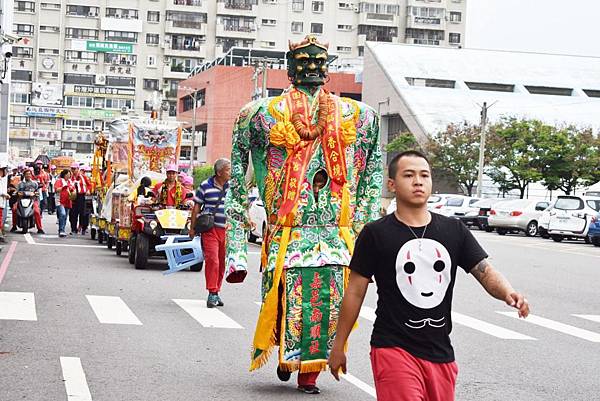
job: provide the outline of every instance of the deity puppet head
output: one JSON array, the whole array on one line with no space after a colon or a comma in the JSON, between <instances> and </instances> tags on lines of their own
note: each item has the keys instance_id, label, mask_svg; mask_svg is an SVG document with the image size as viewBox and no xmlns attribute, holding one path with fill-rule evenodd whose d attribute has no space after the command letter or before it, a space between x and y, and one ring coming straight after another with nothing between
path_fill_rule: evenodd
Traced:
<instances>
[{"instance_id":1,"label":"deity puppet head","mask_svg":"<svg viewBox=\"0 0 600 401\"><path fill-rule=\"evenodd\" d=\"M328 44L320 43L314 35L308 35L301 43L289 43L289 50L286 55L288 62L288 76L295 86L319 86L324 84L328 74Z\"/></svg>"}]
</instances>

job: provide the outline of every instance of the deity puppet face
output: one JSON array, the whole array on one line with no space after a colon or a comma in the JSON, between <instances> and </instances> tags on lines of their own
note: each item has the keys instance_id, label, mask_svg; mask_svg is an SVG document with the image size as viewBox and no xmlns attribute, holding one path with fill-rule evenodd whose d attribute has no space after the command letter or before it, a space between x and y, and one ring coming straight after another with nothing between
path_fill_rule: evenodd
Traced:
<instances>
[{"instance_id":1,"label":"deity puppet face","mask_svg":"<svg viewBox=\"0 0 600 401\"><path fill-rule=\"evenodd\" d=\"M302 42L295 44L290 43L287 55L288 63L288 76L295 86L320 86L324 84L328 74L328 45L319 43L315 36L308 35Z\"/></svg>"}]
</instances>

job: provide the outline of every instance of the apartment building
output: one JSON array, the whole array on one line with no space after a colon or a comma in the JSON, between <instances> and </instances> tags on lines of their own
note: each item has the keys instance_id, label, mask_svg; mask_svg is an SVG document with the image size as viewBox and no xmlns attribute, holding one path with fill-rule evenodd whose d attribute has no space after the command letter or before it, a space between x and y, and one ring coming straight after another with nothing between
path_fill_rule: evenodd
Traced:
<instances>
[{"instance_id":1,"label":"apartment building","mask_svg":"<svg viewBox=\"0 0 600 401\"><path fill-rule=\"evenodd\" d=\"M443 46L461 46L464 41L466 0L378 0L374 1L254 0L14 0L13 33L23 39L13 47L10 129L11 147L16 147L22 156L35 155L41 152L56 153L64 149L86 154L91 151L94 133L103 129L105 121L126 114L143 115L159 104L164 118L175 118L178 85L198 65L226 54L233 47L286 50L288 41L298 41L310 33L322 36L339 59L363 57L365 41L375 41Z\"/></svg>"}]
</instances>

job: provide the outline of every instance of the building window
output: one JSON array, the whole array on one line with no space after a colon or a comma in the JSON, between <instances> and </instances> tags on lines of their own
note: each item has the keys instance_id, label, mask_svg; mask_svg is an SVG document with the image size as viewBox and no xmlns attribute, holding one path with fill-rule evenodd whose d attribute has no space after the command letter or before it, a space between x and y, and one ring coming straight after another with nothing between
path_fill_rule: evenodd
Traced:
<instances>
[{"instance_id":1,"label":"building window","mask_svg":"<svg viewBox=\"0 0 600 401\"><path fill-rule=\"evenodd\" d=\"M119 109L119 110L123 108L132 109L134 108L134 101L130 99L108 98L106 99L105 100L105 107L108 109Z\"/></svg>"},{"instance_id":2,"label":"building window","mask_svg":"<svg viewBox=\"0 0 600 401\"><path fill-rule=\"evenodd\" d=\"M274 19L262 19L262 25L265 26L276 26L276 20Z\"/></svg>"},{"instance_id":3,"label":"building window","mask_svg":"<svg viewBox=\"0 0 600 401\"><path fill-rule=\"evenodd\" d=\"M129 54L105 53L104 62L108 64L121 65L137 65L137 55Z\"/></svg>"},{"instance_id":4,"label":"building window","mask_svg":"<svg viewBox=\"0 0 600 401\"><path fill-rule=\"evenodd\" d=\"M65 106L71 107L92 108L94 104L94 99L93 97L71 96L65 96L64 102Z\"/></svg>"},{"instance_id":5,"label":"building window","mask_svg":"<svg viewBox=\"0 0 600 401\"><path fill-rule=\"evenodd\" d=\"M99 13L99 8L95 7L76 5L67 5L67 9L66 14L70 16L94 17L98 17Z\"/></svg>"},{"instance_id":6,"label":"building window","mask_svg":"<svg viewBox=\"0 0 600 401\"><path fill-rule=\"evenodd\" d=\"M273 41L262 41L261 44L262 47L271 48L275 47L276 45L277 44Z\"/></svg>"},{"instance_id":7,"label":"building window","mask_svg":"<svg viewBox=\"0 0 600 401\"><path fill-rule=\"evenodd\" d=\"M450 18L449 16L450 22L455 22L457 23L462 21L462 13L460 12L450 12Z\"/></svg>"},{"instance_id":8,"label":"building window","mask_svg":"<svg viewBox=\"0 0 600 401\"><path fill-rule=\"evenodd\" d=\"M312 11L317 13L321 13L324 12L324 1L312 1Z\"/></svg>"},{"instance_id":9,"label":"building window","mask_svg":"<svg viewBox=\"0 0 600 401\"><path fill-rule=\"evenodd\" d=\"M147 21L149 22L153 22L155 23L160 22L160 12L158 11L148 11L147 16Z\"/></svg>"},{"instance_id":10,"label":"building window","mask_svg":"<svg viewBox=\"0 0 600 401\"><path fill-rule=\"evenodd\" d=\"M158 90L159 88L159 81L156 79L144 79L143 82L143 88L147 90Z\"/></svg>"},{"instance_id":11,"label":"building window","mask_svg":"<svg viewBox=\"0 0 600 401\"><path fill-rule=\"evenodd\" d=\"M348 2L339 2L338 4L338 8L341 9L349 10L352 9L353 5L352 3Z\"/></svg>"},{"instance_id":12,"label":"building window","mask_svg":"<svg viewBox=\"0 0 600 401\"><path fill-rule=\"evenodd\" d=\"M459 44L461 40L461 34L459 33L449 33L449 43L452 44Z\"/></svg>"},{"instance_id":13,"label":"building window","mask_svg":"<svg viewBox=\"0 0 600 401\"><path fill-rule=\"evenodd\" d=\"M13 46L12 50L13 54L14 57L30 59L33 58L33 50L32 48L24 47L19 47Z\"/></svg>"},{"instance_id":14,"label":"building window","mask_svg":"<svg viewBox=\"0 0 600 401\"><path fill-rule=\"evenodd\" d=\"M133 43L137 42L138 35L136 32L114 31L105 31L105 40L110 41L133 42Z\"/></svg>"},{"instance_id":15,"label":"building window","mask_svg":"<svg viewBox=\"0 0 600 401\"><path fill-rule=\"evenodd\" d=\"M136 80L137 79L133 78L118 76L107 76L107 86L128 87L135 87Z\"/></svg>"},{"instance_id":16,"label":"building window","mask_svg":"<svg viewBox=\"0 0 600 401\"><path fill-rule=\"evenodd\" d=\"M405 77L408 84L412 86L442 88L451 89L455 88L456 82L452 80L431 79L423 78Z\"/></svg>"},{"instance_id":17,"label":"building window","mask_svg":"<svg viewBox=\"0 0 600 401\"><path fill-rule=\"evenodd\" d=\"M22 93L11 93L10 99L11 103L25 104L29 104L30 102L30 94Z\"/></svg>"},{"instance_id":18,"label":"building window","mask_svg":"<svg viewBox=\"0 0 600 401\"><path fill-rule=\"evenodd\" d=\"M52 3L41 3L41 8L44 9L55 9L59 10L61 9L61 5L60 4Z\"/></svg>"},{"instance_id":19,"label":"building window","mask_svg":"<svg viewBox=\"0 0 600 401\"><path fill-rule=\"evenodd\" d=\"M304 11L304 0L292 0L292 11L294 11L299 12Z\"/></svg>"},{"instance_id":20,"label":"building window","mask_svg":"<svg viewBox=\"0 0 600 401\"><path fill-rule=\"evenodd\" d=\"M342 25L338 24L337 26L337 30L344 31L352 31L352 25Z\"/></svg>"},{"instance_id":21,"label":"building window","mask_svg":"<svg viewBox=\"0 0 600 401\"><path fill-rule=\"evenodd\" d=\"M385 14L399 15L400 9L400 5L388 4L384 4L364 2L360 2L359 11L362 13Z\"/></svg>"},{"instance_id":22,"label":"building window","mask_svg":"<svg viewBox=\"0 0 600 401\"><path fill-rule=\"evenodd\" d=\"M323 32L323 24L321 23L311 23L311 33L318 34L322 34Z\"/></svg>"},{"instance_id":23,"label":"building window","mask_svg":"<svg viewBox=\"0 0 600 401\"><path fill-rule=\"evenodd\" d=\"M147 57L147 61L146 65L149 67L156 67L156 56L152 55L148 55Z\"/></svg>"},{"instance_id":24,"label":"building window","mask_svg":"<svg viewBox=\"0 0 600 401\"><path fill-rule=\"evenodd\" d=\"M111 8L107 8L106 11L106 16L109 17L115 18L132 19L138 19L139 15L138 10L131 9Z\"/></svg>"},{"instance_id":25,"label":"building window","mask_svg":"<svg viewBox=\"0 0 600 401\"><path fill-rule=\"evenodd\" d=\"M60 28L57 26L49 26L41 25L39 28L40 32L47 32L54 33L58 33L60 32Z\"/></svg>"},{"instance_id":26,"label":"building window","mask_svg":"<svg viewBox=\"0 0 600 401\"><path fill-rule=\"evenodd\" d=\"M75 120L65 119L63 122L63 129L78 130L93 130L93 121L89 120Z\"/></svg>"},{"instance_id":27,"label":"building window","mask_svg":"<svg viewBox=\"0 0 600 401\"><path fill-rule=\"evenodd\" d=\"M337 51L341 53L350 53L352 51L352 47L346 46L337 46Z\"/></svg>"},{"instance_id":28,"label":"building window","mask_svg":"<svg viewBox=\"0 0 600 401\"><path fill-rule=\"evenodd\" d=\"M153 34L149 33L147 34L146 35L146 43L152 45L157 45L159 44L160 36L159 34Z\"/></svg>"},{"instance_id":29,"label":"building window","mask_svg":"<svg viewBox=\"0 0 600 401\"><path fill-rule=\"evenodd\" d=\"M66 38L83 39L98 39L98 30L91 29L71 28L66 28L65 34Z\"/></svg>"},{"instance_id":30,"label":"building window","mask_svg":"<svg viewBox=\"0 0 600 401\"><path fill-rule=\"evenodd\" d=\"M20 128L25 128L29 127L29 117L25 116L10 116L10 118L9 123L11 127Z\"/></svg>"},{"instance_id":31,"label":"building window","mask_svg":"<svg viewBox=\"0 0 600 401\"><path fill-rule=\"evenodd\" d=\"M39 51L40 54L52 54L57 55L60 53L58 49L52 49L40 48Z\"/></svg>"},{"instance_id":32,"label":"building window","mask_svg":"<svg viewBox=\"0 0 600 401\"><path fill-rule=\"evenodd\" d=\"M64 83L67 84L91 85L95 84L94 83L94 75L76 74L64 74Z\"/></svg>"},{"instance_id":33,"label":"building window","mask_svg":"<svg viewBox=\"0 0 600 401\"><path fill-rule=\"evenodd\" d=\"M14 11L19 12L31 12L31 13L35 12L35 2L27 1L15 1L14 6Z\"/></svg>"},{"instance_id":34,"label":"building window","mask_svg":"<svg viewBox=\"0 0 600 401\"><path fill-rule=\"evenodd\" d=\"M363 57L364 55L364 46L358 46L358 55L359 57Z\"/></svg>"},{"instance_id":35,"label":"building window","mask_svg":"<svg viewBox=\"0 0 600 401\"><path fill-rule=\"evenodd\" d=\"M13 24L13 32L14 32L19 35L24 36L33 36L34 32L34 27L33 25L25 24Z\"/></svg>"},{"instance_id":36,"label":"building window","mask_svg":"<svg viewBox=\"0 0 600 401\"><path fill-rule=\"evenodd\" d=\"M302 33L303 31L303 22L299 22L295 21L297 22L292 22L291 27L292 34L293 33Z\"/></svg>"},{"instance_id":37,"label":"building window","mask_svg":"<svg viewBox=\"0 0 600 401\"><path fill-rule=\"evenodd\" d=\"M66 61L90 62L97 62L97 52L78 51L70 50L65 50L65 57Z\"/></svg>"},{"instance_id":38,"label":"building window","mask_svg":"<svg viewBox=\"0 0 600 401\"><path fill-rule=\"evenodd\" d=\"M13 70L12 72L11 79L15 81L24 81L31 82L32 80L32 73L31 71L23 70Z\"/></svg>"}]
</instances>

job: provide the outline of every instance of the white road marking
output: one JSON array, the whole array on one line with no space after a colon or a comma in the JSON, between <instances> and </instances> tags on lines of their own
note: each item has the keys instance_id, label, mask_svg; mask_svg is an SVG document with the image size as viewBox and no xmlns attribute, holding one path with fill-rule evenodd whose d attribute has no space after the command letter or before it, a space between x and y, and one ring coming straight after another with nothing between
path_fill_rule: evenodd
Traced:
<instances>
[{"instance_id":1,"label":"white road marking","mask_svg":"<svg viewBox=\"0 0 600 401\"><path fill-rule=\"evenodd\" d=\"M0 292L0 320L14 320L37 321L37 318L34 293L26 292Z\"/></svg>"},{"instance_id":2,"label":"white road marking","mask_svg":"<svg viewBox=\"0 0 600 401\"><path fill-rule=\"evenodd\" d=\"M584 315L578 314L574 314L572 315L583 319L584 319L599 323L600 323L600 315L590 315L582 314Z\"/></svg>"},{"instance_id":3,"label":"white road marking","mask_svg":"<svg viewBox=\"0 0 600 401\"><path fill-rule=\"evenodd\" d=\"M30 244L36 244L31 235L31 234L28 233L24 235L24 237L27 243Z\"/></svg>"},{"instance_id":4,"label":"white road marking","mask_svg":"<svg viewBox=\"0 0 600 401\"><path fill-rule=\"evenodd\" d=\"M354 376L348 373L346 374L340 374L340 378L341 377L365 392L374 398L376 398L376 391L375 389Z\"/></svg>"},{"instance_id":5,"label":"white road marking","mask_svg":"<svg viewBox=\"0 0 600 401\"><path fill-rule=\"evenodd\" d=\"M243 327L216 308L206 308L206 301L202 300L180 299L172 299L177 304L204 327L213 328L220 328L243 329Z\"/></svg>"},{"instance_id":6,"label":"white road marking","mask_svg":"<svg viewBox=\"0 0 600 401\"><path fill-rule=\"evenodd\" d=\"M360 310L359 316L372 322L374 322L376 317L375 310L375 309L370 307L364 306L362 306Z\"/></svg>"},{"instance_id":7,"label":"white road marking","mask_svg":"<svg viewBox=\"0 0 600 401\"><path fill-rule=\"evenodd\" d=\"M74 357L60 357L60 360L68 401L92 401L92 399L87 383L86 377L81 364L80 358Z\"/></svg>"},{"instance_id":8,"label":"white road marking","mask_svg":"<svg viewBox=\"0 0 600 401\"><path fill-rule=\"evenodd\" d=\"M569 335L593 342L600 342L600 334L590 331L572 326L531 314L525 319L521 319L524 322L537 325ZM517 312L500 312L496 312L512 318L519 319L518 315Z\"/></svg>"},{"instance_id":9,"label":"white road marking","mask_svg":"<svg viewBox=\"0 0 600 401\"><path fill-rule=\"evenodd\" d=\"M119 324L142 325L140 321L136 316L120 297L112 296L103 296L85 295L100 323L111 324Z\"/></svg>"},{"instance_id":10,"label":"white road marking","mask_svg":"<svg viewBox=\"0 0 600 401\"><path fill-rule=\"evenodd\" d=\"M44 243L39 243L35 241L31 235L31 234L28 233L24 235L24 237L29 245L35 245L41 246L60 247L65 247L88 248L106 248L106 246L98 245L86 245L72 244Z\"/></svg>"},{"instance_id":11,"label":"white road marking","mask_svg":"<svg viewBox=\"0 0 600 401\"><path fill-rule=\"evenodd\" d=\"M501 339L522 340L537 340L531 337L493 324L453 311L452 314L452 322L474 329Z\"/></svg>"}]
</instances>

